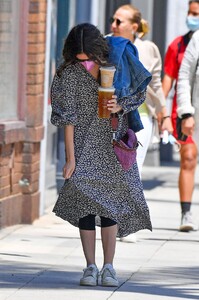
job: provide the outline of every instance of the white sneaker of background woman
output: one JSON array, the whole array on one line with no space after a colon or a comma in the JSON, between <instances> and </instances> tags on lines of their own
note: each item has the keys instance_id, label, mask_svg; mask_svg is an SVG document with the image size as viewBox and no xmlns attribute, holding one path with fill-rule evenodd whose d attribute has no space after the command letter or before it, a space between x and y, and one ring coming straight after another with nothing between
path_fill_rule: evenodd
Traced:
<instances>
[{"instance_id":1,"label":"white sneaker of background woman","mask_svg":"<svg viewBox=\"0 0 199 300\"><path fill-rule=\"evenodd\" d=\"M121 243L122 242L131 243L136 243L137 242L137 238L135 233L134 233L132 234L131 234L127 236L120 238Z\"/></svg>"}]
</instances>

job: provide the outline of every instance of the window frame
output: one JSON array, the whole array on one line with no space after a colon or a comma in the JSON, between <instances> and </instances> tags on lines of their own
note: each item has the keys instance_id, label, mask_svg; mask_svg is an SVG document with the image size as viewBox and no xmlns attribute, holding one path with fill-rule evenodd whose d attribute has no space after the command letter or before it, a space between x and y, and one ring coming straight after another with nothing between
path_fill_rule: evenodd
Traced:
<instances>
[{"instance_id":1,"label":"window frame","mask_svg":"<svg viewBox=\"0 0 199 300\"><path fill-rule=\"evenodd\" d=\"M27 74L27 67L28 45L28 27L29 5L29 1L23 0L19 0L18 4L19 15L18 30L19 34L18 39L18 60L15 66L18 66L16 83L17 85L17 94L16 99L17 103L16 108L16 117L10 118L12 117L6 117L0 120L0 145L3 145L17 142L22 141L25 139L26 132L25 131L26 126L25 122L26 106L26 96Z\"/></svg>"},{"instance_id":2,"label":"window frame","mask_svg":"<svg viewBox=\"0 0 199 300\"><path fill-rule=\"evenodd\" d=\"M19 31L19 41L18 72L18 95L17 99L18 103L17 108L17 112L18 120L25 120L26 96L27 71L27 67L28 45L28 19L29 5L28 1L24 0L20 0L19 3L20 14Z\"/></svg>"}]
</instances>

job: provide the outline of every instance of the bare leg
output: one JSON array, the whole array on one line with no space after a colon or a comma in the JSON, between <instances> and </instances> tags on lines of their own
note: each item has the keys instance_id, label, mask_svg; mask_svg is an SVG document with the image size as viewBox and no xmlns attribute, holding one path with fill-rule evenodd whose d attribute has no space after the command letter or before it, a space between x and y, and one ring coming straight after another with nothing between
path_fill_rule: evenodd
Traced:
<instances>
[{"instance_id":1,"label":"bare leg","mask_svg":"<svg viewBox=\"0 0 199 300\"><path fill-rule=\"evenodd\" d=\"M88 266L92 264L95 264L95 247L96 231L94 230L80 230L80 236L84 253L87 265Z\"/></svg>"},{"instance_id":2,"label":"bare leg","mask_svg":"<svg viewBox=\"0 0 199 300\"><path fill-rule=\"evenodd\" d=\"M104 265L107 264L113 264L113 260L115 252L116 242L116 238L118 227L117 229L117 224L112 226L101 228L101 234L102 242L104 257Z\"/></svg>"},{"instance_id":3,"label":"bare leg","mask_svg":"<svg viewBox=\"0 0 199 300\"><path fill-rule=\"evenodd\" d=\"M194 181L195 171L197 163L197 148L195 144L186 144L181 146L181 161L180 168L179 181L179 185L180 201L183 202L191 202L194 188Z\"/></svg>"}]
</instances>

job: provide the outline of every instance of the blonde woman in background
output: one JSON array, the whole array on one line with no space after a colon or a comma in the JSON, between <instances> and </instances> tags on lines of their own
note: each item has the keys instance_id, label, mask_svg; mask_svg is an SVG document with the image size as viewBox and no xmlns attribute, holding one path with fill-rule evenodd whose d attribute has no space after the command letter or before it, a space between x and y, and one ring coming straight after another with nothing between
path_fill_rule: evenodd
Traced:
<instances>
[{"instance_id":1,"label":"blonde woman in background","mask_svg":"<svg viewBox=\"0 0 199 300\"><path fill-rule=\"evenodd\" d=\"M160 53L156 45L150 41L142 41L139 37L143 37L148 31L148 24L142 19L140 11L132 5L123 5L118 8L111 19L111 30L114 36L120 36L129 40L137 47L140 60L144 66L152 75L152 79L147 88L146 101L139 108L140 117L144 127L144 129L136 133L138 139L142 146L138 147L137 154L137 162L140 174L141 175L142 168L150 142L153 140L159 141L159 130L154 130L157 136L153 136L154 128L153 120L155 120L156 129L157 129L157 116L160 115L160 129L162 131L166 130L171 133L173 129L170 118L167 112L165 99L161 82L161 73L162 65ZM134 233L128 236L122 238L119 240L126 242L136 242L136 237Z\"/></svg>"}]
</instances>

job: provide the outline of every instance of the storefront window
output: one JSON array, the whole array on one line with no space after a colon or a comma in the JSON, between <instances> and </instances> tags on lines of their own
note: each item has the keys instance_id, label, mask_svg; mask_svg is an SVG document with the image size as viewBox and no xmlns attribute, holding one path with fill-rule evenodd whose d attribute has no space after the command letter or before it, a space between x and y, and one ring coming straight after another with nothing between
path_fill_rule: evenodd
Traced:
<instances>
[{"instance_id":1,"label":"storefront window","mask_svg":"<svg viewBox=\"0 0 199 300\"><path fill-rule=\"evenodd\" d=\"M17 119L18 101L18 61L19 53L18 49L19 29L19 2L10 0L0 0L0 119Z\"/></svg>"}]
</instances>

